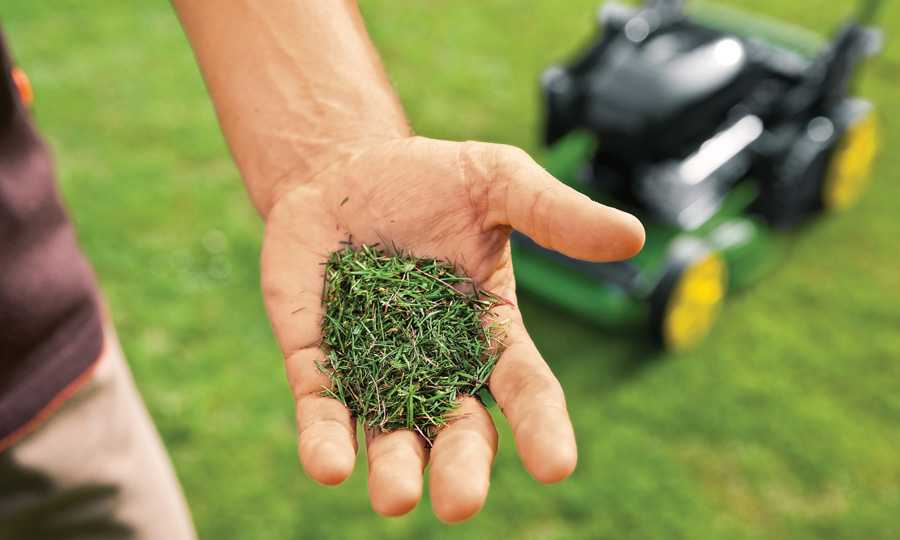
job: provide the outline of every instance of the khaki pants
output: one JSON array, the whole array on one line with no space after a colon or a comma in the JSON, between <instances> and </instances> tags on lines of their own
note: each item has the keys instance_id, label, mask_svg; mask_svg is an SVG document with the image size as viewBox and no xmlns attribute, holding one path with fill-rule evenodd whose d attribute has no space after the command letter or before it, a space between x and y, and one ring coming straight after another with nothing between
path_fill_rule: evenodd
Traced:
<instances>
[{"instance_id":1,"label":"khaki pants","mask_svg":"<svg viewBox=\"0 0 900 540\"><path fill-rule=\"evenodd\" d=\"M179 540L195 538L190 516L170 463L156 431L135 387L114 332L109 331L104 353L91 379L34 431L0 454L0 540L115 539Z\"/></svg>"}]
</instances>

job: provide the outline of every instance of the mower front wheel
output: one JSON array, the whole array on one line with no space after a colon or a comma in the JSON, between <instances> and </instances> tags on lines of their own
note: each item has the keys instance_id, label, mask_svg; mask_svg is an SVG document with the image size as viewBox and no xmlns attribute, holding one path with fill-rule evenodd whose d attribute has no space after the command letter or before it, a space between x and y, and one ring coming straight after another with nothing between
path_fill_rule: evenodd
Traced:
<instances>
[{"instance_id":1,"label":"mower front wheel","mask_svg":"<svg viewBox=\"0 0 900 540\"><path fill-rule=\"evenodd\" d=\"M665 271L650 295L650 328L657 343L665 349L679 351L693 347L709 334L723 304L727 288L727 268L722 255L699 240L692 238L684 238L673 246Z\"/></svg>"}]
</instances>

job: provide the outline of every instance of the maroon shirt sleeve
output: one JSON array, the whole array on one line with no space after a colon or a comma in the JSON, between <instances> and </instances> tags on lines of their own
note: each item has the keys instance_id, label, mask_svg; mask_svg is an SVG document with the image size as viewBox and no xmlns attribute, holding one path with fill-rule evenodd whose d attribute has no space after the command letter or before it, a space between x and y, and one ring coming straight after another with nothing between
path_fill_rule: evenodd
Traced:
<instances>
[{"instance_id":1,"label":"maroon shirt sleeve","mask_svg":"<svg viewBox=\"0 0 900 540\"><path fill-rule=\"evenodd\" d=\"M27 111L20 100L10 74L13 65L0 31L0 451L58 404L86 374L100 354L103 342L101 317L92 271L78 248L73 228L59 200L47 147L37 134Z\"/></svg>"}]
</instances>

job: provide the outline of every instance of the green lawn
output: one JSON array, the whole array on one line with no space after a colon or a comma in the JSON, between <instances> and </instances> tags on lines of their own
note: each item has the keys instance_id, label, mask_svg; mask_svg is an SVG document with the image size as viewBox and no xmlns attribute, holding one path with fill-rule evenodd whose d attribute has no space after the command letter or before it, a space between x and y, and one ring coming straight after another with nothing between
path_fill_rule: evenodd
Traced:
<instances>
[{"instance_id":1,"label":"green lawn","mask_svg":"<svg viewBox=\"0 0 900 540\"><path fill-rule=\"evenodd\" d=\"M678 357L662 358L632 335L618 336L581 322L525 296L521 303L534 337L566 389L580 445L580 467L569 481L550 487L539 486L520 468L508 429L501 421L501 445L487 507L475 520L453 528L437 523L426 500L407 518L388 520L376 517L367 504L364 457L345 486L322 489L304 476L296 461L292 405L260 299L257 264L261 224L246 201L185 40L167 1L60 0L52 2L4 2L4 26L37 89L37 119L55 149L62 185L85 248L97 268L140 387L170 449L203 539L349 538L723 538L900 538L900 200L900 146L900 34L900 5L892 1L883 17L889 48L867 73L862 89L879 103L886 141L874 185L857 207L797 234L789 258L769 280L730 302L713 337L698 349ZM596 0L451 2L444 0L364 0L369 27L418 133L436 137L499 140L537 151L536 75L543 66L573 50L591 31ZM847 10L846 2L746 0L734 3L818 30L830 28Z\"/></svg>"}]
</instances>

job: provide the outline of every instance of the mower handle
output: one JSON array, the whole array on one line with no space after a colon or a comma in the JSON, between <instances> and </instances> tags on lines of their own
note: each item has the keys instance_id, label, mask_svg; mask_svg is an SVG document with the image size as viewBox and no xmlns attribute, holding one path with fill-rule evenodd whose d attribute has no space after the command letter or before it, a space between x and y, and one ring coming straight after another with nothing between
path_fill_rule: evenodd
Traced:
<instances>
[{"instance_id":1,"label":"mower handle","mask_svg":"<svg viewBox=\"0 0 900 540\"><path fill-rule=\"evenodd\" d=\"M867 26L873 24L880 9L883 4L883 0L863 0L861 3L858 14L856 18L857 24L863 25Z\"/></svg>"}]
</instances>

